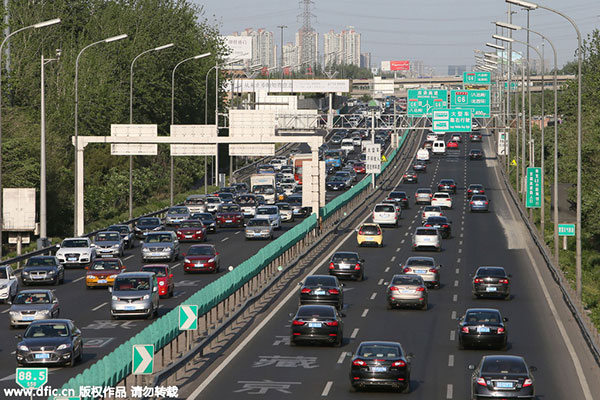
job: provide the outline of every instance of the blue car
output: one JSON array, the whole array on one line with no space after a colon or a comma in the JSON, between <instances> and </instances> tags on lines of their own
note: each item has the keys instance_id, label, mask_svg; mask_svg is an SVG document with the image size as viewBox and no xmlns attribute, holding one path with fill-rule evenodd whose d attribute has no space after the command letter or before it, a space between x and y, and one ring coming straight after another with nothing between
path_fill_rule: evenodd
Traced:
<instances>
[{"instance_id":1,"label":"blue car","mask_svg":"<svg viewBox=\"0 0 600 400\"><path fill-rule=\"evenodd\" d=\"M488 212L489 210L489 201L486 195L473 195L470 200L469 205L470 203L470 211L473 212Z\"/></svg>"}]
</instances>

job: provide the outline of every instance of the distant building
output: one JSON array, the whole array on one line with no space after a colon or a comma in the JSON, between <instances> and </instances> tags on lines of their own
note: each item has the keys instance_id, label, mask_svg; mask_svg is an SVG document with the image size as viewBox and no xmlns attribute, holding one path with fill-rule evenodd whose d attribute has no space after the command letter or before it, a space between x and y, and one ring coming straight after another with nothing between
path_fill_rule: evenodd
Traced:
<instances>
[{"instance_id":1,"label":"distant building","mask_svg":"<svg viewBox=\"0 0 600 400\"><path fill-rule=\"evenodd\" d=\"M297 64L302 64L303 69L307 69L306 65L309 65L313 67L318 63L318 33L313 30L304 32L302 29L296 33L296 45L298 49L299 57L299 63ZM299 69L301 65L297 65L294 69Z\"/></svg>"},{"instance_id":2,"label":"distant building","mask_svg":"<svg viewBox=\"0 0 600 400\"><path fill-rule=\"evenodd\" d=\"M253 65L259 65L270 68L277 66L277 48L275 44L273 32L268 31L263 28L256 30L252 28L248 28L240 33L234 32L234 36L252 36L252 58L250 64Z\"/></svg>"},{"instance_id":3,"label":"distant building","mask_svg":"<svg viewBox=\"0 0 600 400\"><path fill-rule=\"evenodd\" d=\"M341 64L361 66L361 35L355 31L353 27L348 27L348 28L339 33L337 33L331 30L323 35L323 61L325 67L331 64ZM369 65L370 63L370 52L369 54Z\"/></svg>"},{"instance_id":4,"label":"distant building","mask_svg":"<svg viewBox=\"0 0 600 400\"><path fill-rule=\"evenodd\" d=\"M408 75L412 78L416 78L423 77L425 74L424 65L423 61L417 60L411 60L409 73Z\"/></svg>"},{"instance_id":5,"label":"distant building","mask_svg":"<svg viewBox=\"0 0 600 400\"><path fill-rule=\"evenodd\" d=\"M466 65L448 65L448 76L461 76L464 74L462 73L466 71Z\"/></svg>"},{"instance_id":6,"label":"distant building","mask_svg":"<svg viewBox=\"0 0 600 400\"><path fill-rule=\"evenodd\" d=\"M283 46L283 66L297 66L300 62L299 55L298 46L292 43L288 43Z\"/></svg>"}]
</instances>

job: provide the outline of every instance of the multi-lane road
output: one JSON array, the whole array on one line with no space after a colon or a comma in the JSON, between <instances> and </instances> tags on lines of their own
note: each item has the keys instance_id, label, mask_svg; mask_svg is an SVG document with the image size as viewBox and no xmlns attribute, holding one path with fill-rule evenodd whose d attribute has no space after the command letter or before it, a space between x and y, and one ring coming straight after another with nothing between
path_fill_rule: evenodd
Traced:
<instances>
[{"instance_id":1,"label":"multi-lane road","mask_svg":"<svg viewBox=\"0 0 600 400\"><path fill-rule=\"evenodd\" d=\"M234 399L257 398L279 399L356 398L396 398L400 394L383 390L371 393L353 392L349 384L350 355L362 340L388 340L401 342L406 351L413 354L410 399L470 399L470 364L477 364L483 355L503 353L523 356L529 364L539 368L534 374L537 399L600 399L600 372L542 259L501 182L489 135L484 135L484 144L462 142L458 151L450 150L446 156L432 159L427 172L420 175L418 185L395 182L393 186L412 194L417 187L436 187L439 179L450 178L457 180L458 190L454 197L454 207L446 212L453 224L453 236L443 241L443 251L439 253L418 253L432 256L443 266L441 276L442 288L429 291L429 310L386 310L385 287L395 273L400 273L400 264L411 255L411 234L420 223L420 208L411 203L411 208L403 211L400 227L384 229L384 248L358 248L353 231L346 233L335 250L358 251L366 261L365 281L345 281L344 342L343 347L289 346L290 320L298 305L298 289L293 287L290 292L208 369L200 373L180 391L181 397L192 400L221 398ZM457 319L468 308L474 306L497 308L508 318L508 347L506 351L484 350L459 350L457 340ZM512 295L510 300L474 300L471 295L472 275L479 265L503 265L512 276ZM469 213L465 192L469 183L481 183L486 187L492 205L490 213L474 214ZM484 147L487 158L482 161L468 161L468 149ZM308 273L327 274L327 256Z\"/></svg>"}]
</instances>

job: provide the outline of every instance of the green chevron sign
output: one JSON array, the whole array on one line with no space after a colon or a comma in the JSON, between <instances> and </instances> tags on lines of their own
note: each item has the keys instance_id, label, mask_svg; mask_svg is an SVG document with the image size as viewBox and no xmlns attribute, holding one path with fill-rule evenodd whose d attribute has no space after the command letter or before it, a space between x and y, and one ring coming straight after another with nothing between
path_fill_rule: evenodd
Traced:
<instances>
[{"instance_id":1,"label":"green chevron sign","mask_svg":"<svg viewBox=\"0 0 600 400\"><path fill-rule=\"evenodd\" d=\"M133 345L132 350L132 373L137 375L146 374L153 374L154 350L154 345Z\"/></svg>"},{"instance_id":2,"label":"green chevron sign","mask_svg":"<svg viewBox=\"0 0 600 400\"><path fill-rule=\"evenodd\" d=\"M196 330L198 327L198 305L179 305L179 330Z\"/></svg>"}]
</instances>

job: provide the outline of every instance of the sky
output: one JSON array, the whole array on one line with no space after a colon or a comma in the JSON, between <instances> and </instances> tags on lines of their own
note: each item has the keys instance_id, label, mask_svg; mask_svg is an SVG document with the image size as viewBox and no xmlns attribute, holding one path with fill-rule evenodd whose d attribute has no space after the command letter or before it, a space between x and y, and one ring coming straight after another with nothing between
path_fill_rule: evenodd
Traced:
<instances>
[{"instance_id":1,"label":"sky","mask_svg":"<svg viewBox=\"0 0 600 400\"><path fill-rule=\"evenodd\" d=\"M447 73L447 65L466 65L468 69L474 62L474 49L489 51L484 43L493 41L491 37L497 30L491 21L507 21L508 4L500 0L313 0L312 12L314 16L312 26L319 33L320 51L322 51L322 34L332 29L338 32L352 25L361 36L361 51L372 53L372 65L379 66L382 60L420 60L441 74ZM277 46L281 40L278 25L287 25L284 34L284 42L293 42L295 34L301 26L301 11L300 2L296 0L244 0L210 1L191 0L204 8L204 16L218 25L222 34L226 35L251 27L255 29L264 28L274 32ZM575 31L565 19L545 10L538 9L530 12L530 28L547 36L557 47L559 67L573 59L577 43ZM595 29L600 29L600 0L545 0L538 3L562 12L572 18L579 27L584 38ZM527 26L527 12L513 5L513 24ZM526 42L526 31L514 32L514 38ZM541 48L541 41L532 33L530 43ZM551 50L546 44L545 59L552 63ZM516 50L524 50L525 46L517 45Z\"/></svg>"}]
</instances>

